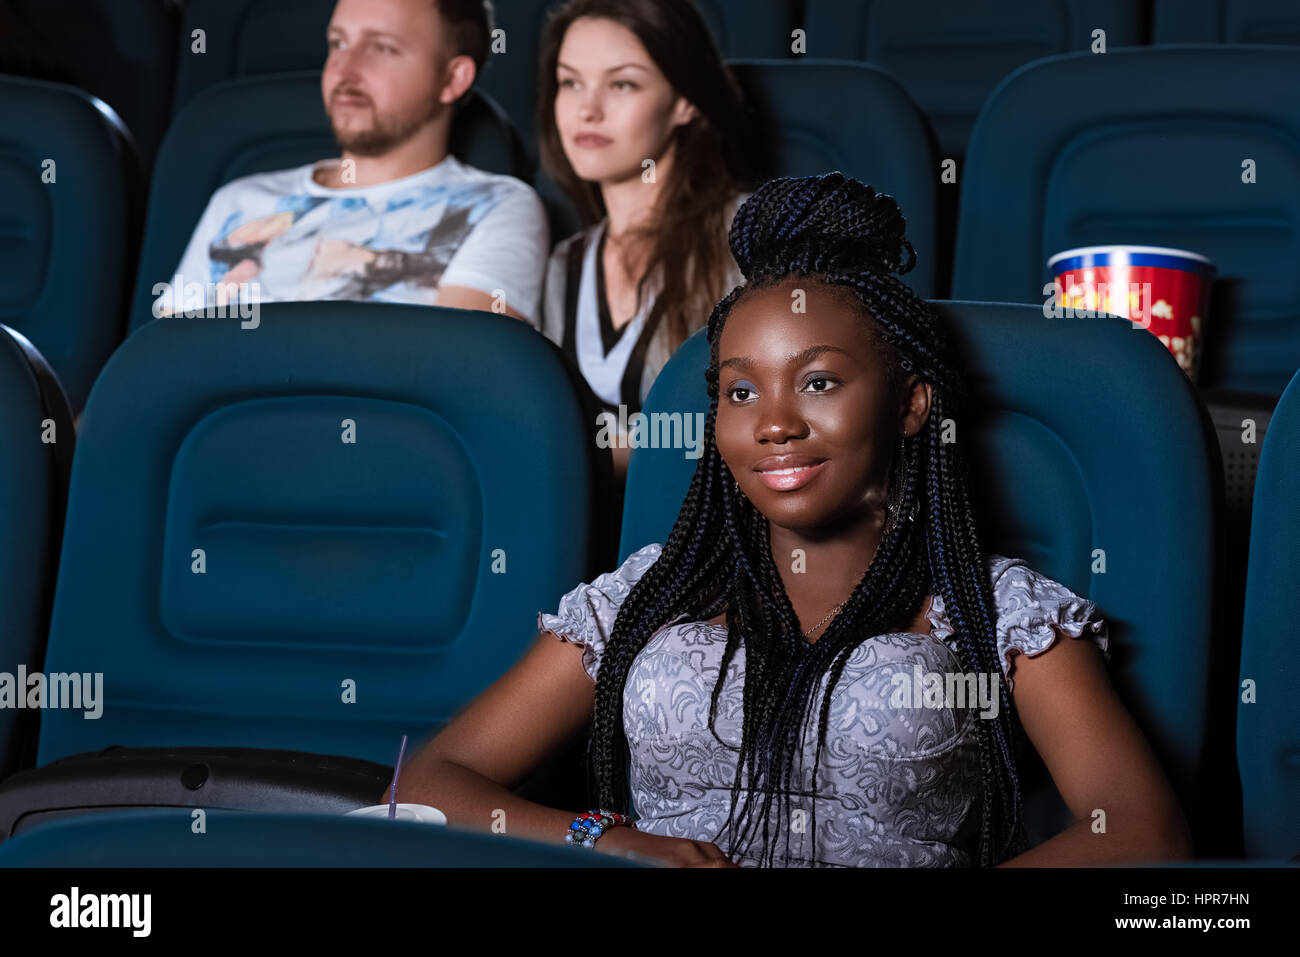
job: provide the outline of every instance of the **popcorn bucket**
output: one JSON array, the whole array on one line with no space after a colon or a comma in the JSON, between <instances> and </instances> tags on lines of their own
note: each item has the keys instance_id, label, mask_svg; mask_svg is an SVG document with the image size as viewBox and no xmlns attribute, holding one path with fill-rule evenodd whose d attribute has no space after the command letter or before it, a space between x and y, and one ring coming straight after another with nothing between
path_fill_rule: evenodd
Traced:
<instances>
[{"instance_id":1,"label":"popcorn bucket","mask_svg":"<svg viewBox=\"0 0 1300 957\"><path fill-rule=\"evenodd\" d=\"M1078 248L1057 253L1048 260L1059 315L1071 316L1082 312L1087 315L1110 313L1121 316L1157 335L1192 381L1196 381L1200 365L1204 323L1208 308L1211 282L1215 268L1206 257L1186 250L1162 247L1113 245Z\"/></svg>"}]
</instances>

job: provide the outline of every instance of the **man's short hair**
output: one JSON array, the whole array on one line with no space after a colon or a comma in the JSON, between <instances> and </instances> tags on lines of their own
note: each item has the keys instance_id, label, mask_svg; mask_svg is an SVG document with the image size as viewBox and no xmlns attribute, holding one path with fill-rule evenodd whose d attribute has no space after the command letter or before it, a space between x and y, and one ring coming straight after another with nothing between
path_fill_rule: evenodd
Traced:
<instances>
[{"instance_id":1,"label":"man's short hair","mask_svg":"<svg viewBox=\"0 0 1300 957\"><path fill-rule=\"evenodd\" d=\"M450 58L462 55L471 56L476 68L474 83L454 104L458 108L465 101L471 90L478 86L487 57L494 24L494 12L491 0L431 0L442 19L446 35L446 52Z\"/></svg>"}]
</instances>

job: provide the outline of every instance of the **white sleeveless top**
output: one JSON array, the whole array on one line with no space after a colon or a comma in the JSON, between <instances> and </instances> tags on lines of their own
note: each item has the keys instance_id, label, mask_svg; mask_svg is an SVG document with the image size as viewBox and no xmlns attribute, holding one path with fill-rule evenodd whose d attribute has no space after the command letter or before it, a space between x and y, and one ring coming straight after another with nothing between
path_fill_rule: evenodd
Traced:
<instances>
[{"instance_id":1,"label":"white sleeveless top","mask_svg":"<svg viewBox=\"0 0 1300 957\"><path fill-rule=\"evenodd\" d=\"M621 401L621 384L632 351L640 335L658 290L654 288L647 294L639 312L620 330L616 345L606 354L600 325L597 281L598 259L608 222L604 220L598 226L585 252L577 301L575 347L580 370L594 393L604 402L616 407Z\"/></svg>"}]
</instances>

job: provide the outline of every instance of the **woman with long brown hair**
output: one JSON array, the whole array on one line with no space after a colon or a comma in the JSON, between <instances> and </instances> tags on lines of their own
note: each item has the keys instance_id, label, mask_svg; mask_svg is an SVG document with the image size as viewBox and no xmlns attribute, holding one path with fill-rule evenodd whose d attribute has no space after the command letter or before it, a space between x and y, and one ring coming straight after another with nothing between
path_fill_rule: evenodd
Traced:
<instances>
[{"instance_id":1,"label":"woman with long brown hair","mask_svg":"<svg viewBox=\"0 0 1300 957\"><path fill-rule=\"evenodd\" d=\"M704 21L688 0L573 0L556 9L546 23L540 59L537 126L543 170L579 211L586 228L558 244L548 261L541 330L568 354L603 407L617 421L619 405L635 414L662 366L686 337L705 322L716 300L740 279L726 242L729 223L753 182L745 161L747 136L740 90L714 47ZM612 441L616 473L624 474L628 452L625 435Z\"/></svg>"}]
</instances>

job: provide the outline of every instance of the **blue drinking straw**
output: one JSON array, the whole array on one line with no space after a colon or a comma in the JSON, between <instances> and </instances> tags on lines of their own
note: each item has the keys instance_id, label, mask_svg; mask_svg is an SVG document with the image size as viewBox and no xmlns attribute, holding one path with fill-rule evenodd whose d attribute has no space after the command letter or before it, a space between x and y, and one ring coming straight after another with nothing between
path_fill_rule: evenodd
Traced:
<instances>
[{"instance_id":1,"label":"blue drinking straw","mask_svg":"<svg viewBox=\"0 0 1300 957\"><path fill-rule=\"evenodd\" d=\"M408 736L404 734L402 737L398 756L390 789L390 799L388 815L388 819L393 820L396 818L396 792L400 770L402 763Z\"/></svg>"}]
</instances>

